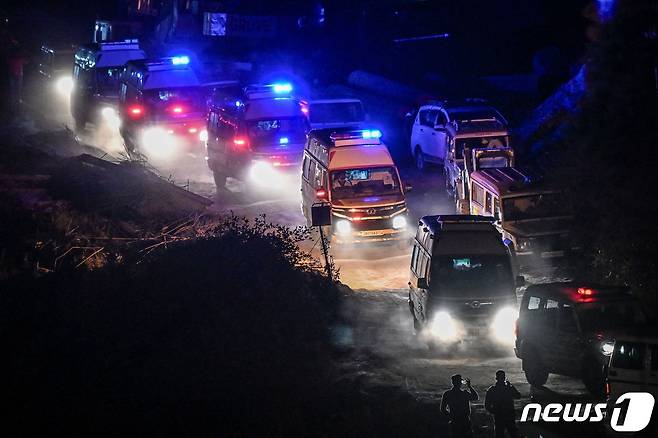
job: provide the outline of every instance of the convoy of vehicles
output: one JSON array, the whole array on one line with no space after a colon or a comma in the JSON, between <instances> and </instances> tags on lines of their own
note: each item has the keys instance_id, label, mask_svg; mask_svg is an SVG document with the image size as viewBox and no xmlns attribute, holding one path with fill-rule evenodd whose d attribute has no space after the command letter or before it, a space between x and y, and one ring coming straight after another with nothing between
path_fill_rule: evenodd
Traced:
<instances>
[{"instance_id":1,"label":"convoy of vehicles","mask_svg":"<svg viewBox=\"0 0 658 438\"><path fill-rule=\"evenodd\" d=\"M213 173L218 190L224 187L228 175L244 181L248 180L262 186L271 186L279 183L279 173L285 169L298 169L301 162L303 147L308 129L308 120L304 111L304 103L292 96L292 85L283 83L261 86L249 86L245 88L243 98L211 109L208 116L206 148L208 166Z\"/></svg>"},{"instance_id":2,"label":"convoy of vehicles","mask_svg":"<svg viewBox=\"0 0 658 438\"><path fill-rule=\"evenodd\" d=\"M498 343L511 344L516 316L516 286L523 283L522 277L515 278L510 255L490 217L469 215L443 215L439 216L426 216L420 219L415 238L410 262L409 304L416 331L425 333L429 339L429 345L454 345L459 342L477 339L487 339Z\"/></svg>"},{"instance_id":3,"label":"convoy of vehicles","mask_svg":"<svg viewBox=\"0 0 658 438\"><path fill-rule=\"evenodd\" d=\"M332 225L328 233L338 243L353 243L396 240L403 241L407 239L408 210L405 199L405 193L410 187L404 187L398 171L385 144L381 140L381 132L377 130L353 130L349 128L335 129L310 130L304 149L301 177L302 210L309 224L311 223L311 206L318 202L329 202L331 206Z\"/></svg>"},{"instance_id":4,"label":"convoy of vehicles","mask_svg":"<svg viewBox=\"0 0 658 438\"><path fill-rule=\"evenodd\" d=\"M75 63L73 71L73 89L71 95L71 113L75 122L76 129L80 130L84 128L88 122L97 124L101 121L109 119L113 123L116 119L116 111L119 100L119 86L120 76L126 63L132 60L143 59L147 57L136 39L116 42L107 42L86 45L79 48L75 55Z\"/></svg>"},{"instance_id":5,"label":"convoy of vehicles","mask_svg":"<svg viewBox=\"0 0 658 438\"><path fill-rule=\"evenodd\" d=\"M201 156L200 138L206 126L206 101L195 72L190 68L188 56L176 56L162 59L132 61L128 62L121 77L119 114L121 119L120 131L129 156L134 157L144 156L153 161L171 160L186 154L195 154Z\"/></svg>"},{"instance_id":6,"label":"convoy of vehicles","mask_svg":"<svg viewBox=\"0 0 658 438\"><path fill-rule=\"evenodd\" d=\"M568 282L530 285L526 290L521 303L516 330L515 353L522 361L522 366L529 384L540 387L546 383L549 373L581 378L592 394L602 395L604 391L605 369L614 350L615 337L627 330L641 328L649 324L649 319L640 302L630 294L626 288ZM615 371L624 359L620 350L615 360Z\"/></svg>"},{"instance_id":7,"label":"convoy of vehicles","mask_svg":"<svg viewBox=\"0 0 658 438\"><path fill-rule=\"evenodd\" d=\"M507 120L494 108L479 102L466 102L457 104L433 103L421 106L417 114L411 130L410 148L417 168L423 170L428 163L443 164L451 148L454 148L453 156L460 160L462 148L489 147L509 147Z\"/></svg>"}]
</instances>

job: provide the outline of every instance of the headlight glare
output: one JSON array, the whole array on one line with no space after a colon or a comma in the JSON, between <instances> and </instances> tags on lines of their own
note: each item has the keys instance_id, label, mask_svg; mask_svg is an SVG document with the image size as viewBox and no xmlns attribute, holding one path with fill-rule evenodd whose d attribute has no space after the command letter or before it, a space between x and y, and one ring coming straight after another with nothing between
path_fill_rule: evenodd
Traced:
<instances>
[{"instance_id":1,"label":"headlight glare","mask_svg":"<svg viewBox=\"0 0 658 438\"><path fill-rule=\"evenodd\" d=\"M392 224L394 229L401 229L406 228L407 224L406 218L402 215L401 215L394 217Z\"/></svg>"},{"instance_id":2,"label":"headlight glare","mask_svg":"<svg viewBox=\"0 0 658 438\"><path fill-rule=\"evenodd\" d=\"M515 339L515 324L518 317L518 311L511 307L504 307L498 311L495 316L492 323L491 328L494 339L501 343L508 344L512 344Z\"/></svg>"},{"instance_id":3,"label":"headlight glare","mask_svg":"<svg viewBox=\"0 0 658 438\"><path fill-rule=\"evenodd\" d=\"M352 230L352 226L350 222L347 220L343 219L336 222L336 230L339 234L344 235L350 234Z\"/></svg>"}]
</instances>

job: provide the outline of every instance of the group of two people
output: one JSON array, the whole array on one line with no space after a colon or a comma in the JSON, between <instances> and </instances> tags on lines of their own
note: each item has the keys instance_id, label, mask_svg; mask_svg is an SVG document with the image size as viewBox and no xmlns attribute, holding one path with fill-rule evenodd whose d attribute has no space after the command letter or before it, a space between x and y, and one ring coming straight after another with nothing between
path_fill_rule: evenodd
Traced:
<instances>
[{"instance_id":1,"label":"group of two people","mask_svg":"<svg viewBox=\"0 0 658 438\"><path fill-rule=\"evenodd\" d=\"M507 380L504 370L497 370L496 375L496 382L487 390L485 400L485 409L494 416L495 438L503 438L506 430L510 438L517 438L518 434L516 426L514 400L520 398L522 394ZM443 394L441 404L441 412L449 418L452 438L472 438L472 430L470 418L470 401L478 401L478 395L468 379L463 380L461 375L457 374L451 377L452 388ZM467 389L461 389L465 385Z\"/></svg>"}]
</instances>

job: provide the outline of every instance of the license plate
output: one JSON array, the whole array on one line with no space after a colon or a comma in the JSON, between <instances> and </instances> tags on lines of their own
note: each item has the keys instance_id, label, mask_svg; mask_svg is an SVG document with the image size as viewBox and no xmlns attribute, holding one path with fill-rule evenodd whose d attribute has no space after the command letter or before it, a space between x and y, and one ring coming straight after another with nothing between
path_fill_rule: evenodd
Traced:
<instances>
[{"instance_id":1,"label":"license plate","mask_svg":"<svg viewBox=\"0 0 658 438\"><path fill-rule=\"evenodd\" d=\"M562 257L565 255L564 251L553 251L549 252L542 252L541 255L542 258L547 258Z\"/></svg>"},{"instance_id":2,"label":"license plate","mask_svg":"<svg viewBox=\"0 0 658 438\"><path fill-rule=\"evenodd\" d=\"M385 234L386 233L382 230L370 230L368 231L363 231L359 232L359 235L364 237L381 236Z\"/></svg>"}]
</instances>

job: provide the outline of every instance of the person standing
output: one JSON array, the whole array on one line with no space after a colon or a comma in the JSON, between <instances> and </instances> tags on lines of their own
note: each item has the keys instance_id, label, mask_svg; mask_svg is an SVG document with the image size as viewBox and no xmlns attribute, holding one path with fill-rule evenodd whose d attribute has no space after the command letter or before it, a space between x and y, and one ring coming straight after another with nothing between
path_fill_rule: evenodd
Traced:
<instances>
[{"instance_id":1,"label":"person standing","mask_svg":"<svg viewBox=\"0 0 658 438\"><path fill-rule=\"evenodd\" d=\"M441 412L449 418L451 434L452 438L468 438L472 437L472 430L470 416L471 411L469 402L478 400L478 395L471 385L469 378L463 381L461 375L456 374L451 377L452 388L443 394L440 408ZM466 390L461 389L464 382L466 385Z\"/></svg>"},{"instance_id":2,"label":"person standing","mask_svg":"<svg viewBox=\"0 0 658 438\"><path fill-rule=\"evenodd\" d=\"M521 395L517 389L506 379L506 375L504 370L498 370L496 373L496 383L487 390L485 398L485 409L494 416L495 434L496 438L503 438L506 430L510 438L517 438L518 434L516 424L516 417L514 403L514 399L520 399Z\"/></svg>"}]
</instances>

